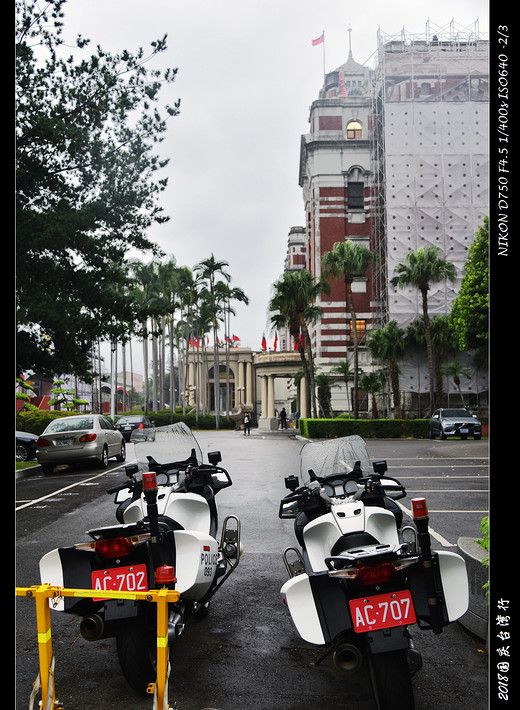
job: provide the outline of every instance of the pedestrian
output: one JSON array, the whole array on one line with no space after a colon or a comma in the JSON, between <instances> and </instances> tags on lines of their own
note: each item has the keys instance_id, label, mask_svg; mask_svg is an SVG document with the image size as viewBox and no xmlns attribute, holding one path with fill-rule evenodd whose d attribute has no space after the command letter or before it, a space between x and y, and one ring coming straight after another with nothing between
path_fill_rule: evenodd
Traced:
<instances>
[{"instance_id":1,"label":"pedestrian","mask_svg":"<svg viewBox=\"0 0 520 710\"><path fill-rule=\"evenodd\" d=\"M295 428L298 428L298 422L300 417L300 413L301 412L297 411L295 413Z\"/></svg>"},{"instance_id":2,"label":"pedestrian","mask_svg":"<svg viewBox=\"0 0 520 710\"><path fill-rule=\"evenodd\" d=\"M247 435L245 434L250 435L250 427L251 423L249 414L245 413L243 422L244 428L244 436Z\"/></svg>"},{"instance_id":3,"label":"pedestrian","mask_svg":"<svg viewBox=\"0 0 520 710\"><path fill-rule=\"evenodd\" d=\"M281 408L283 409L280 412L281 429L286 429L287 427L287 416L285 408Z\"/></svg>"}]
</instances>

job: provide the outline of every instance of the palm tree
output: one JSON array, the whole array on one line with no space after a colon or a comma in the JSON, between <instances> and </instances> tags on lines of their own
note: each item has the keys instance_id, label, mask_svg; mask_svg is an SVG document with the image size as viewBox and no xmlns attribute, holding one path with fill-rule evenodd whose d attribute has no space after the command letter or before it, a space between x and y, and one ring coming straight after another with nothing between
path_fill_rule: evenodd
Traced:
<instances>
[{"instance_id":1,"label":"palm tree","mask_svg":"<svg viewBox=\"0 0 520 710\"><path fill-rule=\"evenodd\" d=\"M465 408L464 400L461 388L461 384L460 377L461 375L468 379L472 378L471 377L471 371L463 366L459 363L455 361L456 362L447 363L442 366L441 369L442 374L447 375L453 377L454 382L457 387L461 399L462 407Z\"/></svg>"},{"instance_id":2,"label":"palm tree","mask_svg":"<svg viewBox=\"0 0 520 710\"><path fill-rule=\"evenodd\" d=\"M148 319L153 312L153 308L156 301L157 293L157 283L155 271L156 263L152 261L148 263L144 263L137 261L130 263L134 277L134 287L132 291L132 295L134 299L141 324L141 332L143 343L144 379L144 400L145 414L148 414L149 396L148 371L148 340L149 334Z\"/></svg>"},{"instance_id":3,"label":"palm tree","mask_svg":"<svg viewBox=\"0 0 520 710\"><path fill-rule=\"evenodd\" d=\"M394 419L401 419L400 402L399 373L398 365L398 361L404 353L406 345L405 336L405 331L400 328L395 320L391 320L385 327L372 331L368 337L367 346L373 357L388 365L392 390L394 411Z\"/></svg>"},{"instance_id":4,"label":"palm tree","mask_svg":"<svg viewBox=\"0 0 520 710\"><path fill-rule=\"evenodd\" d=\"M236 314L234 310L231 306L231 301L239 301L248 304L249 300L245 293L241 288L237 287L230 288L228 284L224 282L217 282L215 287L217 292L217 299L221 305L224 318L224 341L226 353L226 416L229 420L230 404L229 358L229 345L231 336L230 321L230 316Z\"/></svg>"},{"instance_id":5,"label":"palm tree","mask_svg":"<svg viewBox=\"0 0 520 710\"><path fill-rule=\"evenodd\" d=\"M370 372L362 375L359 382L360 388L372 396L372 418L377 420L379 416L375 394L381 390L382 386L382 377L376 372Z\"/></svg>"},{"instance_id":6,"label":"palm tree","mask_svg":"<svg viewBox=\"0 0 520 710\"><path fill-rule=\"evenodd\" d=\"M395 276L390 280L391 286L413 286L421 292L429 373L430 387L430 415L434 410L434 371L432 345L428 307L428 292L431 283L437 283L446 279L454 282L456 278L456 270L454 265L439 256L440 248L432 246L422 247L416 251L407 253L403 263L397 265L394 272Z\"/></svg>"},{"instance_id":7,"label":"palm tree","mask_svg":"<svg viewBox=\"0 0 520 710\"><path fill-rule=\"evenodd\" d=\"M375 260L376 256L365 245L348 240L341 242L336 242L331 251L325 253L322 258L322 278L327 281L331 278L343 278L345 290L346 318L346 328L348 334L349 324L349 314L350 312L351 329L353 344L353 368L354 390L354 418L358 418L358 343L356 315L352 290L352 283L356 277L361 277L365 276L371 262Z\"/></svg>"},{"instance_id":8,"label":"palm tree","mask_svg":"<svg viewBox=\"0 0 520 710\"><path fill-rule=\"evenodd\" d=\"M313 359L311 344L307 325L316 321L323 312L321 307L314 304L322 289L321 282L315 282L313 275L306 269L293 272L285 272L280 280L274 284L274 294L269 303L269 310L272 314L271 323L278 329L288 327L291 335L296 341L307 383L314 419L317 415Z\"/></svg>"},{"instance_id":9,"label":"palm tree","mask_svg":"<svg viewBox=\"0 0 520 710\"><path fill-rule=\"evenodd\" d=\"M192 326L193 310L193 305L197 300L197 281L192 272L188 267L183 267L179 272L178 276L179 282L179 304L181 315L180 319L184 330L183 336L179 339L182 343L181 354L183 362L183 366L179 368L182 379L179 385L182 399L183 414L186 414L186 400L187 384L188 362L188 351L190 332Z\"/></svg>"},{"instance_id":10,"label":"palm tree","mask_svg":"<svg viewBox=\"0 0 520 710\"><path fill-rule=\"evenodd\" d=\"M179 307L179 277L180 271L176 265L176 259L172 255L167 261L159 264L157 273L161 298L161 328L162 332L161 347L160 399L163 403L165 395L164 386L166 370L166 341L168 338L169 346L170 376L170 414L172 415L175 408L174 344L173 330L175 318L175 312Z\"/></svg>"},{"instance_id":11,"label":"palm tree","mask_svg":"<svg viewBox=\"0 0 520 710\"><path fill-rule=\"evenodd\" d=\"M308 408L312 411L312 417L317 418L316 393L315 389L313 356L307 323L315 322L322 313L322 309L314 303L321 290L319 283L315 283L314 278L310 272L304 269L296 272L285 272L280 280L274 286L275 293L270 302L269 309L273 314L270 322L277 328L287 327L294 340L302 361L303 370L307 385Z\"/></svg>"},{"instance_id":12,"label":"palm tree","mask_svg":"<svg viewBox=\"0 0 520 710\"><path fill-rule=\"evenodd\" d=\"M458 352L456 334L453 329L449 317L442 315L434 316L430 321L430 327L435 377L435 393L434 410L443 406L443 378L442 367L444 362L448 356ZM424 324L424 320L421 315L407 328L407 338L408 342L419 346L424 347L426 341Z\"/></svg>"},{"instance_id":13,"label":"palm tree","mask_svg":"<svg viewBox=\"0 0 520 710\"><path fill-rule=\"evenodd\" d=\"M347 397L347 412L350 410L349 401L348 380L353 376L352 370L350 364L347 359L339 362L331 368L331 372L332 372L341 376L345 384Z\"/></svg>"},{"instance_id":14,"label":"palm tree","mask_svg":"<svg viewBox=\"0 0 520 710\"><path fill-rule=\"evenodd\" d=\"M318 405L319 403L320 415L324 418L329 418L333 416L331 401L331 386L334 386L328 374L324 373L315 374L315 380L317 387Z\"/></svg>"},{"instance_id":15,"label":"palm tree","mask_svg":"<svg viewBox=\"0 0 520 710\"><path fill-rule=\"evenodd\" d=\"M220 377L218 347L218 329L217 325L219 313L219 304L217 303L215 289L215 280L217 275L222 275L228 283L232 277L224 270L229 264L225 261L216 261L212 253L210 257L198 263L194 268L195 271L200 271L201 278L207 280L209 288L208 289L211 299L213 310L214 361L214 385L215 407L216 429L219 429L220 406Z\"/></svg>"}]
</instances>

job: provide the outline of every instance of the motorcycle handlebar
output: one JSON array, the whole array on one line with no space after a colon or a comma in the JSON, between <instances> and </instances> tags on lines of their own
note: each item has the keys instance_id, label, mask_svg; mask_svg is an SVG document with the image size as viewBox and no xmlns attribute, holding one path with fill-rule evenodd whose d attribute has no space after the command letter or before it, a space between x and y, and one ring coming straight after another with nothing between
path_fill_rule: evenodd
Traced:
<instances>
[{"instance_id":1,"label":"motorcycle handlebar","mask_svg":"<svg viewBox=\"0 0 520 710\"><path fill-rule=\"evenodd\" d=\"M131 488L131 484L129 482L125 482L125 483L110 488L106 491L109 495L117 492L126 488L130 489Z\"/></svg>"}]
</instances>

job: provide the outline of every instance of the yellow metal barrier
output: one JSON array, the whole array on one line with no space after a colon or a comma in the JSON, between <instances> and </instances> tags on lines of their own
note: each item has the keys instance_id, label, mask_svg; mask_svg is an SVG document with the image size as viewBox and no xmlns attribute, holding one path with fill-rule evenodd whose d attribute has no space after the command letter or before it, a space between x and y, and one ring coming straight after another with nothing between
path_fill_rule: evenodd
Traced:
<instances>
[{"instance_id":1,"label":"yellow metal barrier","mask_svg":"<svg viewBox=\"0 0 520 710\"><path fill-rule=\"evenodd\" d=\"M61 597L99 597L100 591L89 589L73 589L43 584L25 588L16 586L16 596L35 598L39 656L39 674L33 685L34 687L29 706L32 709L36 693L41 687L41 710L64 710L55 697L54 676L54 660L52 650L51 625L49 599L57 603ZM154 690L154 703L153 710L169 710L167 698L168 678L168 603L178 601L180 597L179 591L165 589L138 592L122 591L102 591L103 598L112 599L130 599L157 603L157 675Z\"/></svg>"}]
</instances>

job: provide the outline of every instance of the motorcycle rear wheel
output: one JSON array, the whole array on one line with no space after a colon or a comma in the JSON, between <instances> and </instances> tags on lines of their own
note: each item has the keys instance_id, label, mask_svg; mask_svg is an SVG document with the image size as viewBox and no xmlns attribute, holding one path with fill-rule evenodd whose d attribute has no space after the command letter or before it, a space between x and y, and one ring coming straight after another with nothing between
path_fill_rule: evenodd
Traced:
<instances>
[{"instance_id":1,"label":"motorcycle rear wheel","mask_svg":"<svg viewBox=\"0 0 520 710\"><path fill-rule=\"evenodd\" d=\"M373 693L376 704L378 710L414 710L415 706L411 678L405 649L386 653L374 654L368 653L368 666Z\"/></svg>"},{"instance_id":2,"label":"motorcycle rear wheel","mask_svg":"<svg viewBox=\"0 0 520 710\"><path fill-rule=\"evenodd\" d=\"M125 622L119 630L116 641L119 663L123 674L130 687L138 693L146 695L149 685L156 682L156 637L153 632L143 619L136 617Z\"/></svg>"}]
</instances>

